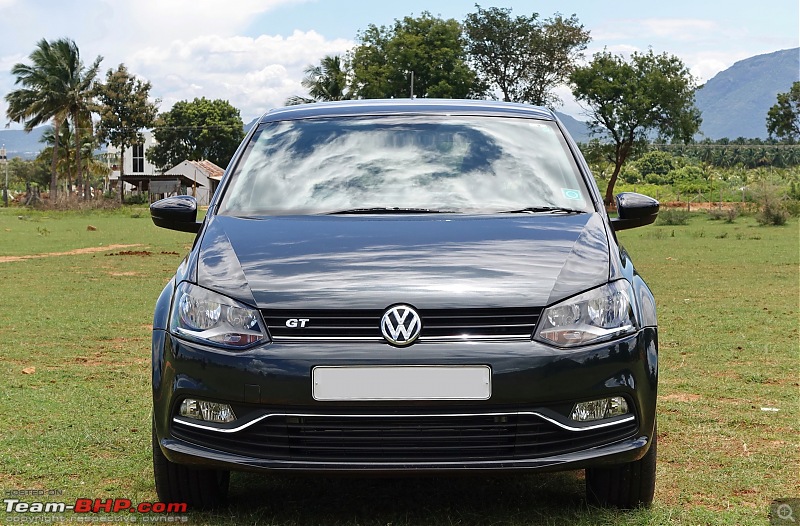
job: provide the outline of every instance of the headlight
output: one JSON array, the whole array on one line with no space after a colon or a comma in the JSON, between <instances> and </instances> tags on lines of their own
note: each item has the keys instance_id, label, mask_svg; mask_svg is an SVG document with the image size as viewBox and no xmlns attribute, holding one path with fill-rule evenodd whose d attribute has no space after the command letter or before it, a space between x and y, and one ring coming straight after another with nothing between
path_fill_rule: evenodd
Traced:
<instances>
[{"instance_id":1,"label":"headlight","mask_svg":"<svg viewBox=\"0 0 800 526\"><path fill-rule=\"evenodd\" d=\"M572 347L605 341L635 332L636 324L631 301L631 288L627 281L619 280L568 299L544 310L534 337L536 340L561 347Z\"/></svg>"},{"instance_id":2,"label":"headlight","mask_svg":"<svg viewBox=\"0 0 800 526\"><path fill-rule=\"evenodd\" d=\"M259 312L230 298L200 287L184 282L177 287L170 318L170 331L176 335L201 342L229 348L244 348L267 338Z\"/></svg>"}]
</instances>

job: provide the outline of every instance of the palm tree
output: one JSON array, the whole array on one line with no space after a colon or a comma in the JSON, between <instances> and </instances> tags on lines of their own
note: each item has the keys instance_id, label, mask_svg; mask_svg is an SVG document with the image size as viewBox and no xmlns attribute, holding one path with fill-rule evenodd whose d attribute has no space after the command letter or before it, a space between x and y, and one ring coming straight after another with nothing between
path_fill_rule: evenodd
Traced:
<instances>
[{"instance_id":1,"label":"palm tree","mask_svg":"<svg viewBox=\"0 0 800 526\"><path fill-rule=\"evenodd\" d=\"M305 76L301 82L302 86L308 90L309 97L293 96L286 100L286 105L292 105L324 101L348 100L351 96L346 92L347 82L347 70L343 68L341 57L326 55L317 66L310 65L304 70Z\"/></svg>"},{"instance_id":2,"label":"palm tree","mask_svg":"<svg viewBox=\"0 0 800 526\"><path fill-rule=\"evenodd\" d=\"M88 69L84 67L78 48L72 39L62 38L52 42L43 39L38 42L36 48L29 56L31 64L17 63L10 72L17 77L15 83L23 86L7 94L5 98L8 104L7 115L11 121L23 123L26 131L30 131L36 126L52 120L55 140L51 165L51 176L50 191L53 199L57 191L57 165L59 129L69 117L77 131L74 135L77 154L78 179L81 177L80 146L81 124L90 121L91 103L91 88L103 57L98 56L95 61Z\"/></svg>"},{"instance_id":3,"label":"palm tree","mask_svg":"<svg viewBox=\"0 0 800 526\"><path fill-rule=\"evenodd\" d=\"M77 157L76 152L70 145L74 140L73 128L68 121L60 129L58 138L51 126L43 132L40 142L44 143L45 147L39 155L39 160L52 156L53 147L58 148L58 155L57 168L60 173L67 175L67 194L72 192L72 176L77 170ZM87 187L91 189L92 179L104 178L111 172L106 163L99 161L94 157L93 153L98 146L98 138L92 135L82 134L80 139L81 145L81 164L83 180L75 178L80 193L82 187L85 194Z\"/></svg>"},{"instance_id":4,"label":"palm tree","mask_svg":"<svg viewBox=\"0 0 800 526\"><path fill-rule=\"evenodd\" d=\"M52 120L55 140L55 146L52 153L50 191L51 198L55 198L57 189L57 174L56 167L58 156L58 142L59 131L67 116L67 111L58 101L63 97L51 72L60 69L56 55L49 42L43 38L29 57L33 65L19 63L13 66L11 73L17 76L15 84L20 84L25 87L13 91L6 95L5 99L8 104L7 115L10 121L23 123L25 131L29 132L35 127Z\"/></svg>"},{"instance_id":5,"label":"palm tree","mask_svg":"<svg viewBox=\"0 0 800 526\"><path fill-rule=\"evenodd\" d=\"M57 172L66 176L67 182L66 188L67 194L71 194L72 184L73 155L70 145L73 135L72 128L67 121L59 129L57 133L53 127L48 127L42 134L40 141L45 144L45 148L40 152L38 159L43 159L47 157L51 158L56 157L56 168Z\"/></svg>"},{"instance_id":6,"label":"palm tree","mask_svg":"<svg viewBox=\"0 0 800 526\"><path fill-rule=\"evenodd\" d=\"M82 181L83 166L81 161L82 147L82 136L88 131L88 135L92 135L92 129L91 112L94 107L93 98L93 91L95 79L97 75L102 57L98 56L89 68L85 68L80 56L78 48L74 41L67 39L60 39L55 42L55 46L58 50L58 54L64 61L65 68L62 73L67 75L59 77L64 79L64 96L63 103L70 117L75 131L74 135L77 171L77 180ZM90 199L90 188L88 182L84 186L84 199Z\"/></svg>"}]
</instances>

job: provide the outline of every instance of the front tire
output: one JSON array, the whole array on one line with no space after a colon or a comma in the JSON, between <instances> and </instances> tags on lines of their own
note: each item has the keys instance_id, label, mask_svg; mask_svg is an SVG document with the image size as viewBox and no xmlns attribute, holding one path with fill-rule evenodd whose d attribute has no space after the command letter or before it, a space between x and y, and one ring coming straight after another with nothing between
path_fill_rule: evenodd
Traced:
<instances>
[{"instance_id":1,"label":"front tire","mask_svg":"<svg viewBox=\"0 0 800 526\"><path fill-rule=\"evenodd\" d=\"M186 503L190 509L205 509L217 507L224 503L228 491L230 476L230 472L221 470L194 468L172 462L167 459L162 452L153 426L152 435L153 467L156 489L160 501L168 503Z\"/></svg>"},{"instance_id":2,"label":"front tire","mask_svg":"<svg viewBox=\"0 0 800 526\"><path fill-rule=\"evenodd\" d=\"M652 503L654 495L656 471L657 443L657 438L655 430L649 450L641 460L609 467L586 469L586 486L587 500L591 503L606 507L611 506L623 509L631 509L639 507L649 507Z\"/></svg>"}]
</instances>

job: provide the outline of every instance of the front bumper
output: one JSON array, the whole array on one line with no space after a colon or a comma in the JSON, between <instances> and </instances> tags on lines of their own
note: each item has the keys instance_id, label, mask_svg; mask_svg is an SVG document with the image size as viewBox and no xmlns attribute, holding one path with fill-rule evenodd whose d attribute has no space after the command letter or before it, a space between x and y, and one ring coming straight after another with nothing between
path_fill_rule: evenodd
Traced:
<instances>
[{"instance_id":1,"label":"front bumper","mask_svg":"<svg viewBox=\"0 0 800 526\"><path fill-rule=\"evenodd\" d=\"M162 331L154 331L153 348L154 425L163 452L172 462L238 470L343 471L500 471L530 469L562 470L635 461L647 452L654 430L657 383L657 330L649 327L626 339L567 352L532 342L421 344L402 349L381 345L321 344L311 347L299 344L271 344L239 353L222 352L180 340ZM310 370L318 365L488 365L492 371L492 397L484 401L322 402L312 399ZM177 409L185 396L232 404L239 418L228 426L193 421L177 416ZM604 421L577 423L568 418L575 402L624 395L632 413Z\"/></svg>"}]
</instances>

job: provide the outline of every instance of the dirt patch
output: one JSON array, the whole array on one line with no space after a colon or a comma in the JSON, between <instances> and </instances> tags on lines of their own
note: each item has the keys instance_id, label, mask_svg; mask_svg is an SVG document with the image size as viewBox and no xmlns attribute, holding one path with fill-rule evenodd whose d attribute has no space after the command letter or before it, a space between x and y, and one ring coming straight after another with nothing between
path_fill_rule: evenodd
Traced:
<instances>
[{"instance_id":1,"label":"dirt patch","mask_svg":"<svg viewBox=\"0 0 800 526\"><path fill-rule=\"evenodd\" d=\"M106 254L106 256L151 256L155 253L148 251L133 251L127 250L129 251L122 251L115 253ZM176 252L161 251L160 254L163 255L181 255Z\"/></svg>"},{"instance_id":2,"label":"dirt patch","mask_svg":"<svg viewBox=\"0 0 800 526\"><path fill-rule=\"evenodd\" d=\"M106 254L106 256L150 256L154 254L149 251L133 251L127 250L129 251L122 251L115 253Z\"/></svg>"},{"instance_id":3,"label":"dirt patch","mask_svg":"<svg viewBox=\"0 0 800 526\"><path fill-rule=\"evenodd\" d=\"M76 357L72 362L75 363L87 366L100 366L103 362L98 359L96 354L95 358L81 357Z\"/></svg>"},{"instance_id":4,"label":"dirt patch","mask_svg":"<svg viewBox=\"0 0 800 526\"><path fill-rule=\"evenodd\" d=\"M666 401L689 402L694 402L700 400L700 395L684 393L675 393L673 394L667 395L659 398Z\"/></svg>"},{"instance_id":5,"label":"dirt patch","mask_svg":"<svg viewBox=\"0 0 800 526\"><path fill-rule=\"evenodd\" d=\"M72 250L71 251L47 253L43 254L16 256L0 256L0 263L16 262L31 259L35 259L52 257L88 254L110 250L116 250L141 246L138 244L131 244L127 245L112 245L97 247L90 247Z\"/></svg>"}]
</instances>

